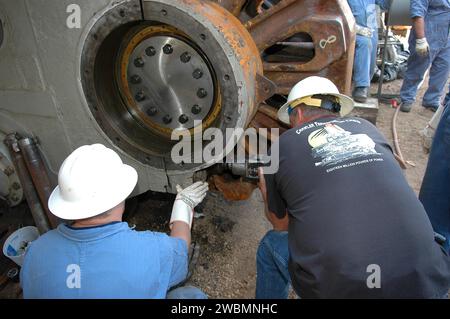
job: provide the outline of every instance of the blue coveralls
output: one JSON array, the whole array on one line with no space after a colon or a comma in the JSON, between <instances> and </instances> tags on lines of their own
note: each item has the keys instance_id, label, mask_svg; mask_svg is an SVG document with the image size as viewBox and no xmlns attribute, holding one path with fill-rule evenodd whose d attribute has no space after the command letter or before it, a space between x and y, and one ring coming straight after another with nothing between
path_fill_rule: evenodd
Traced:
<instances>
[{"instance_id":1,"label":"blue coveralls","mask_svg":"<svg viewBox=\"0 0 450 319\"><path fill-rule=\"evenodd\" d=\"M450 0L411 0L411 18L418 17L424 17L425 21L425 34L430 47L430 54L424 58L415 53L416 39L415 31L411 32L409 40L411 55L408 61L408 67L404 79L400 94L403 103L410 103L414 102L417 92L418 86L423 80L426 70L431 66L429 78L429 86L423 98L422 105L428 107L433 107L437 108L440 104L440 100L449 75L450 65L450 37L449 33L450 25Z\"/></svg>"},{"instance_id":2,"label":"blue coveralls","mask_svg":"<svg viewBox=\"0 0 450 319\"><path fill-rule=\"evenodd\" d=\"M382 10L387 10L389 5L389 0L347 0L358 25L372 29L373 33L372 39L358 34L357 33L356 40L355 55L354 59L353 80L355 87L369 87L375 70L378 36L378 32L376 4L380 6Z\"/></svg>"}]
</instances>

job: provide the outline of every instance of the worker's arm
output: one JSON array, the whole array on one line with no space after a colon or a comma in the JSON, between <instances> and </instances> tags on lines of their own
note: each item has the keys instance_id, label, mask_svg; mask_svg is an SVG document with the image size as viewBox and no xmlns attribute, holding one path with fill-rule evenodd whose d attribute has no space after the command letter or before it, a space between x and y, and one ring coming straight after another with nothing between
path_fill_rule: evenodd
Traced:
<instances>
[{"instance_id":1,"label":"worker's arm","mask_svg":"<svg viewBox=\"0 0 450 319\"><path fill-rule=\"evenodd\" d=\"M414 17L413 20L413 29L415 33L417 39L420 39L425 38L425 21L423 17Z\"/></svg>"},{"instance_id":2,"label":"worker's arm","mask_svg":"<svg viewBox=\"0 0 450 319\"><path fill-rule=\"evenodd\" d=\"M410 7L410 12L413 24L413 32L415 32L416 40L415 52L420 56L424 57L429 54L429 45L427 41L425 30L425 17L427 13L430 0L411 0Z\"/></svg>"},{"instance_id":3,"label":"worker's arm","mask_svg":"<svg viewBox=\"0 0 450 319\"><path fill-rule=\"evenodd\" d=\"M183 189L177 184L177 195L173 206L172 213L169 225L171 229L170 237L173 237L183 239L189 248L191 240L191 228L193 220L194 209L206 196L208 189L208 184L205 182L197 182Z\"/></svg>"},{"instance_id":4,"label":"worker's arm","mask_svg":"<svg viewBox=\"0 0 450 319\"><path fill-rule=\"evenodd\" d=\"M190 227L186 222L180 221L175 221L170 225L171 229L170 236L172 237L179 238L183 240L187 243L187 247L190 247L191 239L191 231Z\"/></svg>"},{"instance_id":5,"label":"worker's arm","mask_svg":"<svg viewBox=\"0 0 450 319\"><path fill-rule=\"evenodd\" d=\"M269 210L268 202L266 182L263 172L262 168L260 168L258 172L259 174L259 183L258 185L262 195L264 203L265 209L265 214L267 218L272 225L274 230L279 231L286 231L288 230L288 226L289 218L287 212L285 213L284 217L280 218L273 212Z\"/></svg>"}]
</instances>

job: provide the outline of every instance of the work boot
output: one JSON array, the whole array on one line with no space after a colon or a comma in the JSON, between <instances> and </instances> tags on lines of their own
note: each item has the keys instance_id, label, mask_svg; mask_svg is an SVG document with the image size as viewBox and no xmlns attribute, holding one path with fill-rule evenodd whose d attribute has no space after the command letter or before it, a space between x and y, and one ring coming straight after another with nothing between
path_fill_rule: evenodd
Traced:
<instances>
[{"instance_id":1,"label":"work boot","mask_svg":"<svg viewBox=\"0 0 450 319\"><path fill-rule=\"evenodd\" d=\"M414 103L408 102L402 102L400 108L400 109L402 112L406 112L407 113L411 111L413 104Z\"/></svg>"},{"instance_id":2,"label":"work boot","mask_svg":"<svg viewBox=\"0 0 450 319\"><path fill-rule=\"evenodd\" d=\"M438 108L438 106L430 105L422 105L423 107L433 112L436 112Z\"/></svg>"},{"instance_id":3,"label":"work boot","mask_svg":"<svg viewBox=\"0 0 450 319\"><path fill-rule=\"evenodd\" d=\"M357 102L361 103L365 103L367 101L369 88L367 87L355 87L352 95L354 100Z\"/></svg>"}]
</instances>

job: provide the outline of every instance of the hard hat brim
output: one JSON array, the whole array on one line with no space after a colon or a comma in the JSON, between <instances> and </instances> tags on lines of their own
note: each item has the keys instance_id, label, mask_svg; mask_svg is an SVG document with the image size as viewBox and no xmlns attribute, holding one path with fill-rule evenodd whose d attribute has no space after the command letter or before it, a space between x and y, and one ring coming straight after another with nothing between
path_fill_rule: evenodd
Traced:
<instances>
[{"instance_id":1,"label":"hard hat brim","mask_svg":"<svg viewBox=\"0 0 450 319\"><path fill-rule=\"evenodd\" d=\"M94 196L88 200L80 201L66 201L61 194L59 185L56 187L51 194L48 201L48 206L51 213L60 218L66 220L76 220L88 218L101 214L116 206L126 199L132 192L137 184L138 176L136 170L131 166L123 164L122 170L117 173L117 189L112 193L110 189L106 190L101 190Z\"/></svg>"},{"instance_id":2,"label":"hard hat brim","mask_svg":"<svg viewBox=\"0 0 450 319\"><path fill-rule=\"evenodd\" d=\"M320 94L334 96L338 98L341 105L341 109L339 113L342 117L347 115L353 110L354 106L354 100L349 97L345 95L336 93L322 93ZM290 104L300 99L304 98L304 96L303 96L294 100L286 102L285 104L281 106L277 113L278 119L282 122L286 124L290 124L288 110Z\"/></svg>"}]
</instances>

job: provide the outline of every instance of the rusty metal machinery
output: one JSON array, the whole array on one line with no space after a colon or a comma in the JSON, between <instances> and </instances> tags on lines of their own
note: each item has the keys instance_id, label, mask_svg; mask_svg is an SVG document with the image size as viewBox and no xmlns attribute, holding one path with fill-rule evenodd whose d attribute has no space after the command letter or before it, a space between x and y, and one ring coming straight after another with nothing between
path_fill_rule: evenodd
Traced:
<instances>
[{"instance_id":1,"label":"rusty metal machinery","mask_svg":"<svg viewBox=\"0 0 450 319\"><path fill-rule=\"evenodd\" d=\"M187 129L192 133L201 121L203 128L214 127L224 131L228 128L265 127L283 127L276 119L276 111L290 89L297 81L310 75L319 75L331 78L343 92L350 92L354 47L354 20L346 0L310 0L122 0L118 1L102 0L28 0L16 1L0 0L3 44L0 48L0 130L5 135L16 131L23 136L37 136L54 173L67 155L82 144L102 143L117 150L125 162L137 169L140 178L135 194L149 190L172 192L177 183L188 183L211 164L174 163L169 156L175 142L169 138L173 130ZM75 3L80 7L81 28L67 28L68 6ZM225 145L234 146L235 140L225 140Z\"/></svg>"}]
</instances>

